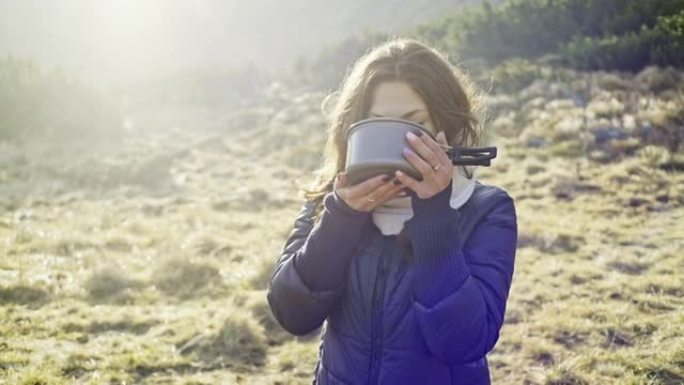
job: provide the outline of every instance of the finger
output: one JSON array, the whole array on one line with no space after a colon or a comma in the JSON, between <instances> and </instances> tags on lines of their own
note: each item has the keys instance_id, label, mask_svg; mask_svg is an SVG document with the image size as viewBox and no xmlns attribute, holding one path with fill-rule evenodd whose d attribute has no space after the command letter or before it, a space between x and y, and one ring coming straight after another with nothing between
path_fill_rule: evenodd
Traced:
<instances>
[{"instance_id":1,"label":"finger","mask_svg":"<svg viewBox=\"0 0 684 385\"><path fill-rule=\"evenodd\" d=\"M401 197L407 194L401 194L405 188L402 184L394 185L390 182L391 188L385 190L380 194L373 198L376 202L373 202L373 209L382 205L386 202L395 198Z\"/></svg>"},{"instance_id":2,"label":"finger","mask_svg":"<svg viewBox=\"0 0 684 385\"><path fill-rule=\"evenodd\" d=\"M414 148L415 152L425 160L430 166L440 163L440 161L436 154L434 148L429 147L426 141L430 141L433 142L429 135L424 133L419 137L409 132L406 136L410 145Z\"/></svg>"},{"instance_id":3,"label":"finger","mask_svg":"<svg viewBox=\"0 0 684 385\"><path fill-rule=\"evenodd\" d=\"M398 184L400 185L396 185L389 189L385 191L383 195L379 198L382 200L389 200L394 198L397 197L407 195L404 191L405 187L403 184Z\"/></svg>"},{"instance_id":4,"label":"finger","mask_svg":"<svg viewBox=\"0 0 684 385\"><path fill-rule=\"evenodd\" d=\"M377 187L373 190L367 193L365 197L376 198L383 194L387 191L390 190L396 186L392 181L390 178L387 182L383 182L383 184Z\"/></svg>"},{"instance_id":5,"label":"finger","mask_svg":"<svg viewBox=\"0 0 684 385\"><path fill-rule=\"evenodd\" d=\"M390 191L394 191L394 190L402 185L398 182L399 186L395 185L391 179L376 188L375 189L360 197L354 198L361 201L363 205L370 208L372 207L376 207L384 203L384 198Z\"/></svg>"},{"instance_id":6,"label":"finger","mask_svg":"<svg viewBox=\"0 0 684 385\"><path fill-rule=\"evenodd\" d=\"M450 147L446 138L446 135L444 131L440 131L437 136L437 142L442 146L446 147L446 148L442 148L442 153L443 151L446 155L446 149L447 148Z\"/></svg>"},{"instance_id":7,"label":"finger","mask_svg":"<svg viewBox=\"0 0 684 385\"><path fill-rule=\"evenodd\" d=\"M443 158L444 162L443 164L448 171L449 169L448 175L452 175L454 165L452 160L446 149L442 149L441 154ZM446 134L444 131L440 131L437 136L437 140L439 144L443 145L448 148L450 147L448 143L446 138Z\"/></svg>"},{"instance_id":8,"label":"finger","mask_svg":"<svg viewBox=\"0 0 684 385\"><path fill-rule=\"evenodd\" d=\"M339 188L343 187L343 184L341 178L341 173L338 173L335 178L334 181L333 185L334 189L338 190Z\"/></svg>"},{"instance_id":9,"label":"finger","mask_svg":"<svg viewBox=\"0 0 684 385\"><path fill-rule=\"evenodd\" d=\"M430 165L424 160L411 150L406 147L403 152L406 158L422 175L424 179L431 177L433 173L432 166Z\"/></svg>"},{"instance_id":10,"label":"finger","mask_svg":"<svg viewBox=\"0 0 684 385\"><path fill-rule=\"evenodd\" d=\"M360 197L368 194L375 189L385 183L382 179L387 175L381 174L374 177L369 178L352 186L349 186L349 193L351 197Z\"/></svg>"},{"instance_id":11,"label":"finger","mask_svg":"<svg viewBox=\"0 0 684 385\"><path fill-rule=\"evenodd\" d=\"M444 145L448 145L444 131L440 131L437 136L437 142L438 142Z\"/></svg>"},{"instance_id":12,"label":"finger","mask_svg":"<svg viewBox=\"0 0 684 385\"><path fill-rule=\"evenodd\" d=\"M412 190L417 193L422 190L422 185L421 187L420 182L408 175L398 170L395 173L395 174L398 180L404 185Z\"/></svg>"},{"instance_id":13,"label":"finger","mask_svg":"<svg viewBox=\"0 0 684 385\"><path fill-rule=\"evenodd\" d=\"M436 136L436 141L431 138L427 138L430 139L425 143L429 146L437 153L439 158L443 165L451 161L446 153L446 149L441 146L449 146L448 145L444 131L440 131Z\"/></svg>"},{"instance_id":14,"label":"finger","mask_svg":"<svg viewBox=\"0 0 684 385\"><path fill-rule=\"evenodd\" d=\"M345 199L347 196L349 188L348 185L348 180L345 172L341 173L338 173L335 179L333 188L339 195L344 197Z\"/></svg>"},{"instance_id":15,"label":"finger","mask_svg":"<svg viewBox=\"0 0 684 385\"><path fill-rule=\"evenodd\" d=\"M399 181L394 178L396 181L396 185L394 181L390 181L373 191L369 196L380 199L387 194L390 194L395 191L400 191L404 187Z\"/></svg>"}]
</instances>

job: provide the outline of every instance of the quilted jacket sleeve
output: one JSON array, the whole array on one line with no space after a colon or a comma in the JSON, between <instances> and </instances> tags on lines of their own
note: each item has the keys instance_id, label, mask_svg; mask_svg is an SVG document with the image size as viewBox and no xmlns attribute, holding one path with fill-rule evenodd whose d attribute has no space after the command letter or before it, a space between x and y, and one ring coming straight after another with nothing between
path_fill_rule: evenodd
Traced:
<instances>
[{"instance_id":1,"label":"quilted jacket sleeve","mask_svg":"<svg viewBox=\"0 0 684 385\"><path fill-rule=\"evenodd\" d=\"M496 344L503 323L507 300L513 275L517 235L517 222L513 199L503 190L489 196L488 210L476 225L467 241L464 245L459 229L460 213L449 206L450 186L430 199L414 200L414 216L406 224L416 257L416 274L413 289L413 307L423 336L428 348L435 357L446 364L467 363L484 357Z\"/></svg>"},{"instance_id":2,"label":"quilted jacket sleeve","mask_svg":"<svg viewBox=\"0 0 684 385\"><path fill-rule=\"evenodd\" d=\"M324 198L324 207L321 219L314 227L313 220L314 202L308 201L302 206L294 222L293 228L278 259L274 272L271 277L267 294L267 299L272 312L279 323L284 329L295 335L306 335L322 325L330 309L342 295L346 280L346 271L356 246L367 226L372 224L370 213L355 210L346 204L335 191L331 191Z\"/></svg>"}]
</instances>

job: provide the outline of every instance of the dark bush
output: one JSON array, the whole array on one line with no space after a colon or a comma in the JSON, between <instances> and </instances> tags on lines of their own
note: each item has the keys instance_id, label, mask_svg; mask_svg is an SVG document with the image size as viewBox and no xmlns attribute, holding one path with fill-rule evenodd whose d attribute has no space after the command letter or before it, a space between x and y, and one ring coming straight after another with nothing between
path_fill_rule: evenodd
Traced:
<instances>
[{"instance_id":1,"label":"dark bush","mask_svg":"<svg viewBox=\"0 0 684 385\"><path fill-rule=\"evenodd\" d=\"M451 55L470 61L474 58L481 58L492 66L513 57L536 58L550 54L560 54L567 63L581 69L603 69L638 70L650 64L684 66L682 15L684 11L684 0L561 0L557 1L537 0L509 0L498 6L493 6L485 0L480 7L467 9L419 27L415 31L418 36L435 45L446 47Z\"/></svg>"},{"instance_id":2,"label":"dark bush","mask_svg":"<svg viewBox=\"0 0 684 385\"><path fill-rule=\"evenodd\" d=\"M669 16L659 17L655 26L650 28L644 25L637 31L631 31L619 36L615 35L596 38L585 36L576 36L572 41L560 48L562 55L570 65L576 68L591 70L602 69L617 69L637 71L651 64L663 66L684 66L684 10L678 14Z\"/></svg>"}]
</instances>

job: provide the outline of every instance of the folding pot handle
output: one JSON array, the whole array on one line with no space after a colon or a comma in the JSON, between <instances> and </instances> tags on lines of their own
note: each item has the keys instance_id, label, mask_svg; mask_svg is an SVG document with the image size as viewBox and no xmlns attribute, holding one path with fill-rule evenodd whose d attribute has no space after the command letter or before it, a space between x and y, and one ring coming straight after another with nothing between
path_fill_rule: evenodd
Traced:
<instances>
[{"instance_id":1,"label":"folding pot handle","mask_svg":"<svg viewBox=\"0 0 684 385\"><path fill-rule=\"evenodd\" d=\"M451 160L453 165L470 165L491 166L491 160L497 156L497 147L482 147L478 148L468 147L452 147L446 151L446 152Z\"/></svg>"}]
</instances>

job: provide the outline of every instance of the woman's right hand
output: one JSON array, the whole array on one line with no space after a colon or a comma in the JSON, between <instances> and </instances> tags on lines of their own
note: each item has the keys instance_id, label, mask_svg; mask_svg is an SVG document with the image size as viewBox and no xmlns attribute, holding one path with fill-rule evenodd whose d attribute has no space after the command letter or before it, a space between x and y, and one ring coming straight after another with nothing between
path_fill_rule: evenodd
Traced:
<instances>
[{"instance_id":1,"label":"woman's right hand","mask_svg":"<svg viewBox=\"0 0 684 385\"><path fill-rule=\"evenodd\" d=\"M405 196L407 192L403 191L405 186L396 179L388 175L381 174L367 179L354 185L349 186L346 172L340 172L337 176L334 183L334 189L342 200L350 207L358 211L370 212L387 201L399 197Z\"/></svg>"}]
</instances>

